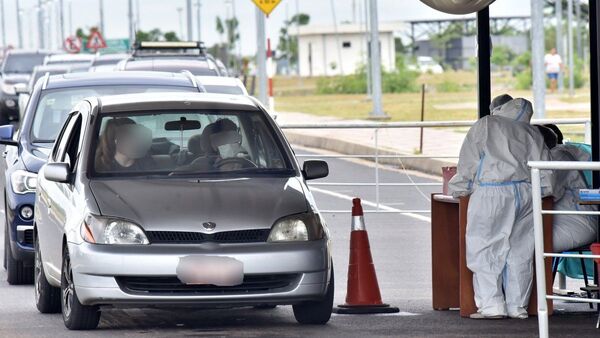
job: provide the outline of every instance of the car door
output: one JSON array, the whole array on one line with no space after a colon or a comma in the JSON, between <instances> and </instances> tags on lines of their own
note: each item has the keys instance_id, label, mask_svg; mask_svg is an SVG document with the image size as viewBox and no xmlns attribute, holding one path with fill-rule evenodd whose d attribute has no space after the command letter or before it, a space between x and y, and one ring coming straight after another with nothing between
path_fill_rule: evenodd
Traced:
<instances>
[{"instance_id":1,"label":"car door","mask_svg":"<svg viewBox=\"0 0 600 338\"><path fill-rule=\"evenodd\" d=\"M52 275L60 275L62 259L62 245L65 232L64 228L69 214L72 210L72 201L73 185L70 183L61 183L42 179L40 184L39 199L37 203L42 203L40 208L42 223L38 225L38 232L43 239L40 243L44 258ZM60 135L56 142L49 162L67 162L72 173L75 171L80 145L82 126L82 116L77 112L73 112L68 118Z\"/></svg>"}]
</instances>

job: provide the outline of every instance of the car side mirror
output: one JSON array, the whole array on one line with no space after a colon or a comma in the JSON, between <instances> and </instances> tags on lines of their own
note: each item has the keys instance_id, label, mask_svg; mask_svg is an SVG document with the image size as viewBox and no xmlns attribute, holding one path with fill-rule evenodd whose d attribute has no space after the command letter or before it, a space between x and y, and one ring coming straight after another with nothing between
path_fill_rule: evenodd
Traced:
<instances>
[{"instance_id":1,"label":"car side mirror","mask_svg":"<svg viewBox=\"0 0 600 338\"><path fill-rule=\"evenodd\" d=\"M70 178L70 171L69 164L64 162L55 162L53 163L49 163L45 165L44 170L44 176L47 180L60 183L65 183L69 182Z\"/></svg>"},{"instance_id":2,"label":"car side mirror","mask_svg":"<svg viewBox=\"0 0 600 338\"><path fill-rule=\"evenodd\" d=\"M22 83L18 83L14 85L15 91L15 93L18 95L24 94L28 94L29 92L27 84Z\"/></svg>"},{"instance_id":3,"label":"car side mirror","mask_svg":"<svg viewBox=\"0 0 600 338\"><path fill-rule=\"evenodd\" d=\"M304 162L302 172L305 180L309 180L323 178L328 176L329 170L327 162L319 160L308 160Z\"/></svg>"},{"instance_id":4,"label":"car side mirror","mask_svg":"<svg viewBox=\"0 0 600 338\"><path fill-rule=\"evenodd\" d=\"M14 129L15 129L14 125L4 125L0 126L0 144L7 145L11 145L16 146L17 142L13 140L14 133Z\"/></svg>"}]
</instances>

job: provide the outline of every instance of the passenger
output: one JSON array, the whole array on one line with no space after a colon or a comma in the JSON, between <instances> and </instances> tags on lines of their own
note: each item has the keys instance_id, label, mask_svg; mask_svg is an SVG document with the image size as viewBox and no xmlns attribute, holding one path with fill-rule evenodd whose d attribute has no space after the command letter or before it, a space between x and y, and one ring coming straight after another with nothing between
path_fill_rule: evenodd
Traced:
<instances>
[{"instance_id":1,"label":"passenger","mask_svg":"<svg viewBox=\"0 0 600 338\"><path fill-rule=\"evenodd\" d=\"M554 215L553 220L553 248L555 252L563 252L578 248L590 244L596 240L597 236L597 217L589 215ZM556 170L553 179L554 210L569 211L597 211L597 207L592 205L580 205L578 198L578 190L588 188L583 171L577 170ZM551 156L553 161L590 161L589 154L588 154L580 148L572 144L560 144L551 149ZM554 126L558 133L562 136L561 130Z\"/></svg>"},{"instance_id":2,"label":"passenger","mask_svg":"<svg viewBox=\"0 0 600 338\"><path fill-rule=\"evenodd\" d=\"M96 170L101 171L145 171L154 169L156 167L152 157L148 154L152 144L152 137L151 132L148 128L137 124L131 118L115 118L107 121L105 128L100 137L100 141L96 155Z\"/></svg>"},{"instance_id":3,"label":"passenger","mask_svg":"<svg viewBox=\"0 0 600 338\"><path fill-rule=\"evenodd\" d=\"M247 159L247 154L241 145L241 135L236 124L229 119L224 118L210 124L205 127L200 140L201 145L204 156L193 161L190 166L182 169L185 170L190 170L190 167L202 171L229 170L239 169L244 165L240 165L241 161L236 164L234 163L223 166L223 160L231 158L238 158Z\"/></svg>"},{"instance_id":4,"label":"passenger","mask_svg":"<svg viewBox=\"0 0 600 338\"><path fill-rule=\"evenodd\" d=\"M492 114L477 121L469 131L462 146L456 174L449 184L450 191L454 197L471 195L467 213L466 254L467 265L473 273L473 284L478 312L471 318L502 318L506 316L523 319L528 317L526 308L532 288L534 243L530 173L527 162L533 160L550 160L550 155L542 136L529 122L533 114L531 102L518 97L498 107L492 107ZM551 194L550 174L542 173L542 195Z\"/></svg>"}]
</instances>

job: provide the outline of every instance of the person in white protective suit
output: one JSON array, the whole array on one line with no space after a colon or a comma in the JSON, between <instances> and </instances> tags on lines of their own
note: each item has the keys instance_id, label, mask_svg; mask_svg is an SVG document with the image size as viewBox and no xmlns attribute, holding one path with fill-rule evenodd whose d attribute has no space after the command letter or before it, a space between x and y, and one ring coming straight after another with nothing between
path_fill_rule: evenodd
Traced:
<instances>
[{"instance_id":1,"label":"person in white protective suit","mask_svg":"<svg viewBox=\"0 0 600 338\"><path fill-rule=\"evenodd\" d=\"M553 215L553 250L556 252L562 252L578 248L595 242L597 235L597 216L589 215ZM578 170L556 170L553 175L553 194L555 197L554 210L575 211L597 211L597 207L593 205L580 205L578 202L578 189L587 189L587 184L583 172ZM580 148L572 144L560 144L551 149L551 156L553 161L590 161L590 155Z\"/></svg>"},{"instance_id":2,"label":"person in white protective suit","mask_svg":"<svg viewBox=\"0 0 600 338\"><path fill-rule=\"evenodd\" d=\"M473 273L473 284L478 311L471 318L503 318L508 315L512 318L527 318L527 307L533 283L533 259L534 243L530 170L527 165L528 161L550 160L550 154L539 131L529 123L533 113L531 102L518 97L498 107L491 107L492 114L478 120L468 132L461 149L456 174L449 183L449 189L454 197L471 195L467 213L466 254L467 266ZM551 195L551 174L542 172L542 195Z\"/></svg>"}]
</instances>

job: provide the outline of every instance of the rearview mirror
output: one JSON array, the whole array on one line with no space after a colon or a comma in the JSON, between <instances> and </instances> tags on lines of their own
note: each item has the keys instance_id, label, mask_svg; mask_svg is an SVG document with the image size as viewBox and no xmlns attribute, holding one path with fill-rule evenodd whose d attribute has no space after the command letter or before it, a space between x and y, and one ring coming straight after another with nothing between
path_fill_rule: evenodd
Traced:
<instances>
[{"instance_id":1,"label":"rearview mirror","mask_svg":"<svg viewBox=\"0 0 600 338\"><path fill-rule=\"evenodd\" d=\"M7 145L11 145L16 146L17 142L13 140L14 132L14 125L4 125L0 126L0 144Z\"/></svg>"},{"instance_id":2,"label":"rearview mirror","mask_svg":"<svg viewBox=\"0 0 600 338\"><path fill-rule=\"evenodd\" d=\"M201 123L197 120L188 120L184 117L181 117L180 120L170 121L166 122L165 125L165 130L170 131L196 130L201 128Z\"/></svg>"},{"instance_id":3,"label":"rearview mirror","mask_svg":"<svg viewBox=\"0 0 600 338\"><path fill-rule=\"evenodd\" d=\"M309 180L327 177L329 173L329 170L327 162L319 160L308 160L304 162L302 172L305 180Z\"/></svg>"},{"instance_id":4,"label":"rearview mirror","mask_svg":"<svg viewBox=\"0 0 600 338\"><path fill-rule=\"evenodd\" d=\"M17 95L26 94L30 93L29 92L27 84L21 83L16 83L14 87Z\"/></svg>"},{"instance_id":5,"label":"rearview mirror","mask_svg":"<svg viewBox=\"0 0 600 338\"><path fill-rule=\"evenodd\" d=\"M64 162L57 162L53 163L49 163L44 166L44 176L47 180L60 183L65 183L69 182L70 176L70 171L69 164Z\"/></svg>"}]
</instances>

